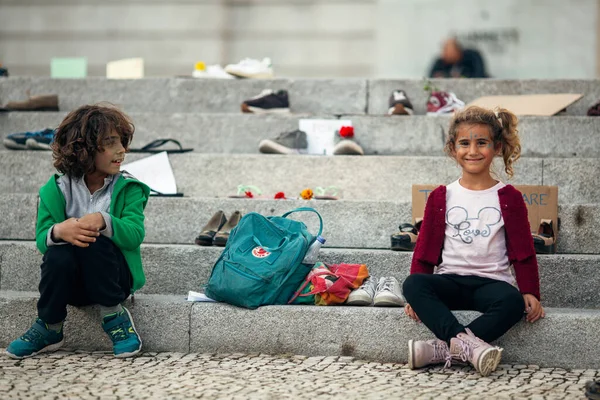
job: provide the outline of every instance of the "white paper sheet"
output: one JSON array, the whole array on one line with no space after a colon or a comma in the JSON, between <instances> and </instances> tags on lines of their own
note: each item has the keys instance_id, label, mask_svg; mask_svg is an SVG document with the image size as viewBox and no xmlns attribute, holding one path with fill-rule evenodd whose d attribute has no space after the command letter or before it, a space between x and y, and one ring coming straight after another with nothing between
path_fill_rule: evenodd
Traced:
<instances>
[{"instance_id":1,"label":"white paper sheet","mask_svg":"<svg viewBox=\"0 0 600 400\"><path fill-rule=\"evenodd\" d=\"M154 190L164 194L173 194L177 193L175 178L169 161L167 151L149 156L142 159L121 165L121 170L124 170L133 175L135 178L144 183Z\"/></svg>"},{"instance_id":2,"label":"white paper sheet","mask_svg":"<svg viewBox=\"0 0 600 400\"><path fill-rule=\"evenodd\" d=\"M193 291L189 291L187 300L193 302L216 302L216 300L214 300L208 297L203 293L195 292Z\"/></svg>"},{"instance_id":3,"label":"white paper sheet","mask_svg":"<svg viewBox=\"0 0 600 400\"><path fill-rule=\"evenodd\" d=\"M306 132L308 144L307 154L332 155L335 144L335 132L343 126L352 126L351 120L336 120L332 119L328 120L322 119L299 119L299 129Z\"/></svg>"}]
</instances>

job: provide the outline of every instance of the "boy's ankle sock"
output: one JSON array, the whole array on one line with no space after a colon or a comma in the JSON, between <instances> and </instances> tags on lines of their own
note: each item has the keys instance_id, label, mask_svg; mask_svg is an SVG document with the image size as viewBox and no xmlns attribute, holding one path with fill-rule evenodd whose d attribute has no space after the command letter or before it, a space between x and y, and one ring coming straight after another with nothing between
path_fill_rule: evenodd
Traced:
<instances>
[{"instance_id":1,"label":"boy's ankle sock","mask_svg":"<svg viewBox=\"0 0 600 400\"><path fill-rule=\"evenodd\" d=\"M119 313L123 311L123 307L119 304L111 307L101 306L100 307L101 320L104 320L105 317L109 315Z\"/></svg>"},{"instance_id":2,"label":"boy's ankle sock","mask_svg":"<svg viewBox=\"0 0 600 400\"><path fill-rule=\"evenodd\" d=\"M59 332L62 330L63 325L64 321L62 321L57 323L51 324L47 324L46 322L46 326L48 330L51 330L58 333Z\"/></svg>"}]
</instances>

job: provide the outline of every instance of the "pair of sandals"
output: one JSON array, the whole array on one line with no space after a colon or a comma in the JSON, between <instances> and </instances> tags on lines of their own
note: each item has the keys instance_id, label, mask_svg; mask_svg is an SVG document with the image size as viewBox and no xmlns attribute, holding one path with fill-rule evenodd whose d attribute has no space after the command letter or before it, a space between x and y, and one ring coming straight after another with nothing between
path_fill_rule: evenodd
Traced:
<instances>
[{"instance_id":1,"label":"pair of sandals","mask_svg":"<svg viewBox=\"0 0 600 400\"><path fill-rule=\"evenodd\" d=\"M213 245L221 247L226 246L230 233L238 224L242 216L241 211L234 211L228 219L226 217L223 211L220 210L214 214L208 222L202 229L200 233L196 238L195 243L201 246L211 246Z\"/></svg>"},{"instance_id":2,"label":"pair of sandals","mask_svg":"<svg viewBox=\"0 0 600 400\"><path fill-rule=\"evenodd\" d=\"M285 196L284 192L279 192L272 197L262 196L262 191L257 187L253 185L238 185L237 192L235 195L229 195L228 198L249 198L272 199L270 198L279 199L294 199ZM338 200L338 188L332 186L327 187L316 187L311 193L310 198L318 200ZM300 197L301 200L304 197Z\"/></svg>"},{"instance_id":3,"label":"pair of sandals","mask_svg":"<svg viewBox=\"0 0 600 400\"><path fill-rule=\"evenodd\" d=\"M391 250L398 251L414 251L419 232L423 219L424 218L416 218L414 224L406 223L402 223L399 227L399 231L391 235Z\"/></svg>"},{"instance_id":4,"label":"pair of sandals","mask_svg":"<svg viewBox=\"0 0 600 400\"><path fill-rule=\"evenodd\" d=\"M538 233L532 232L533 241L536 254L551 254L556 253L556 244L552 220L548 219L542 219L538 229Z\"/></svg>"}]
</instances>

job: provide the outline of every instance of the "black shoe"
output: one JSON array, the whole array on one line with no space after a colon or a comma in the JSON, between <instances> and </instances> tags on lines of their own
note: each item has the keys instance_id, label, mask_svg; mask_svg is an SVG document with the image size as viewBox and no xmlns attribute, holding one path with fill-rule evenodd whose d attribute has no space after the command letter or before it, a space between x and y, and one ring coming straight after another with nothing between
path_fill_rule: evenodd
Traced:
<instances>
[{"instance_id":1,"label":"black shoe","mask_svg":"<svg viewBox=\"0 0 600 400\"><path fill-rule=\"evenodd\" d=\"M0 64L0 77L8 77L9 75L8 70Z\"/></svg>"},{"instance_id":2,"label":"black shoe","mask_svg":"<svg viewBox=\"0 0 600 400\"><path fill-rule=\"evenodd\" d=\"M600 400L600 381L590 381L586 383L585 388L585 395L587 399L598 400Z\"/></svg>"},{"instance_id":3,"label":"black shoe","mask_svg":"<svg viewBox=\"0 0 600 400\"><path fill-rule=\"evenodd\" d=\"M399 231L391 235L391 250L398 251L414 251L419 232L422 222L422 218L417 218L414 225L409 223L404 223L399 226Z\"/></svg>"},{"instance_id":4,"label":"black shoe","mask_svg":"<svg viewBox=\"0 0 600 400\"><path fill-rule=\"evenodd\" d=\"M413 108L412 104L403 90L394 90L390 96L389 100L389 104L388 115L413 115Z\"/></svg>"},{"instance_id":5,"label":"black shoe","mask_svg":"<svg viewBox=\"0 0 600 400\"><path fill-rule=\"evenodd\" d=\"M277 92L266 88L260 95L244 101L241 106L242 113L255 113L259 114L266 113L289 113L290 111L289 107L288 92L284 90L280 90Z\"/></svg>"}]
</instances>

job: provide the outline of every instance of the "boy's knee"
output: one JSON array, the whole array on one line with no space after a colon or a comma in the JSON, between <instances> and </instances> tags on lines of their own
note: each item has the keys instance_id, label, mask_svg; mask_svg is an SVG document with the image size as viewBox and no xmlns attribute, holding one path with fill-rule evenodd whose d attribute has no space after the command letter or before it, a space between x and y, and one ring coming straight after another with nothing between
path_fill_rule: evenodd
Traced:
<instances>
[{"instance_id":1,"label":"boy's knee","mask_svg":"<svg viewBox=\"0 0 600 400\"><path fill-rule=\"evenodd\" d=\"M75 259L72 247L69 243L65 245L50 246L44 255L43 260L44 264L52 265L52 269L63 268L68 268L74 266L75 262Z\"/></svg>"}]
</instances>

